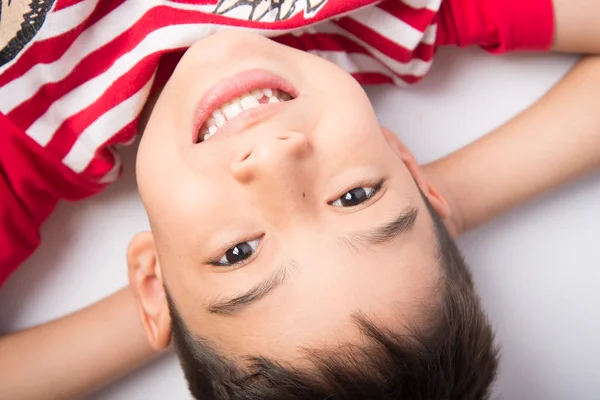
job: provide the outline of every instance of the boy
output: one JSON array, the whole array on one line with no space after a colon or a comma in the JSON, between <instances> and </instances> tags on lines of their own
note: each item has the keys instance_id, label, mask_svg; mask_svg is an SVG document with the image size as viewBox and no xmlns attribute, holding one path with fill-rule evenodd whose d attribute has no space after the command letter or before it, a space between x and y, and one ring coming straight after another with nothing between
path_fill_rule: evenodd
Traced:
<instances>
[{"instance_id":1,"label":"boy","mask_svg":"<svg viewBox=\"0 0 600 400\"><path fill-rule=\"evenodd\" d=\"M165 339L165 327L164 323L160 323L160 318L164 318L165 314L163 309L162 315L160 309L154 310L159 313L152 315L153 313L148 311L148 301L153 301L153 299L159 302L155 304L160 304L160 297L161 296L160 292L154 293L160 296L154 299L153 296L147 296L148 294L153 295L147 291L143 289L148 283L150 288L156 288L156 282L155 278L157 278L156 271L158 271L156 265L152 267L153 271L148 269L144 270L140 270L139 267L140 262L135 260L138 260L140 255L143 256L148 249L152 250L152 248L148 248L147 243L148 237L142 237L132 244L132 249L130 253L130 262L132 266L132 283L134 287L137 287L139 295L140 301L144 310L145 320L151 334L152 339L156 344L160 346L164 345ZM401 151L400 152L406 165L408 166L412 173L412 176L417 179L419 185L419 189L428 197L430 202L437 211L443 216L448 214L447 206L444 205L443 197L436 195L436 191L431 188L431 186L427 184L426 180L421 177L419 172L414 164L411 160L406 150L400 147ZM355 204L352 206L358 206L362 204L362 200L365 200L376 201L371 199L376 199L375 194L384 187L384 183L380 181L374 182L372 179L374 178L364 179L361 178L361 184L366 185L361 187L351 188L349 187L350 190L346 193L341 193L350 196L345 200L351 203L355 201L358 202L357 198L358 199L362 199L360 203ZM241 182L243 181L247 183L263 182L259 179L263 179L257 171L261 171L260 167L255 166L257 165L250 164L250 166L246 165L240 169L236 169L237 172L233 173L236 177L235 179ZM413 207L412 212L409 208L409 212L405 213L400 216L405 218L404 219L398 218L394 221L398 222L399 221L404 222L404 229L408 230L408 223L411 219L413 220L410 227L415 227L419 230L421 235L428 235L428 232L423 223L427 221L422 219L420 221L420 229L417 225L413 225L419 220L418 214L421 214L422 216L426 215L426 210L424 213L422 207L420 212L415 212ZM286 146L295 146L290 150L292 155L305 157L303 148L308 148L308 145L302 145L303 139L297 135L293 135L290 137L280 137L276 139L286 142ZM249 156L240 160L241 161L245 161L254 162L253 154L258 155L258 161L263 160L263 162L270 159L266 158L270 154L275 154L271 151L269 146L273 146L270 142L267 144L263 144L257 148L256 153L254 150L250 151ZM235 250L232 250L234 258L239 256L240 251L245 254L246 254L244 249L249 250L250 254L254 249L253 244L249 242L256 241L258 238L263 239L260 235L256 238L248 238L248 243L245 243L245 245L238 248L238 254L235 254ZM424 287L434 283L438 280L435 279L436 270L424 267L423 271L426 271L424 278L426 283ZM490 378L493 376L493 373L486 378L482 378L484 382L481 382L481 390L480 395L486 391L486 385L489 385ZM270 204L269 209L280 212L283 210L278 210L279 207L283 207L285 204L281 205L277 203L269 203L265 201L264 204ZM493 364L493 351L489 345L491 343L487 343L487 346L484 346L488 352L491 350L489 361ZM200 146L209 146L209 140L213 140L216 146L218 142L218 136L215 136L215 138L208 139L205 144L200 144ZM427 241L423 236L421 240L417 240L418 243L431 243L431 238ZM361 109L364 105L364 99L353 105L356 107L361 106ZM236 48L231 43L231 38L229 43L226 39L221 38L225 42L230 44L224 47ZM385 152L383 147L378 150L372 153L374 154L382 154ZM337 201L340 200L343 206L342 198L338 199L331 199L332 205L336 204ZM524 194L516 190L517 195L515 197L518 202L519 196ZM413 250L418 252L426 250L425 249L417 247ZM482 328L484 335L489 335L484 325ZM208 45L211 52L218 52L217 48L212 48ZM155 177L160 177L160 172L156 172L151 175ZM225 302L224 304L227 305L230 311L233 303L229 303ZM160 120L160 113L158 113L152 118ZM285 351L290 346L284 346L279 352ZM227 309L227 307L223 307L223 302L221 300L221 304L220 310ZM226 132L217 132L216 135L225 135ZM174 298L177 304L177 296L183 296L183 294L179 295L176 294ZM173 307L172 313L173 317L177 315ZM308 198L307 202L310 202L311 193L308 193ZM145 200L146 200L152 195L145 194ZM357 92L351 90L348 94L356 94ZM157 205L152 206L152 205L147 204L147 207L151 208L153 207L157 207ZM475 311L477 311L476 302L471 304L475 306ZM393 145L394 143L392 138L388 138ZM494 369L492 368L486 368L486 370L491 371ZM177 292L183 293L186 291L184 290L180 290ZM219 308L213 306L213 310L218 310ZM302 192L302 197L303 199L306 193ZM417 282L413 282L418 286L421 285ZM203 134L205 138L207 135L205 131ZM279 169L269 169L272 171L276 171ZM171 99L174 93L171 90ZM371 198L369 194L370 193L374 193ZM419 299L424 302L426 298ZM359 189L361 190L352 192L355 189ZM249 42L250 41L255 39L248 38ZM144 139L145 142L152 139ZM352 223L353 227L354 226L359 224ZM370 197L366 200L364 196ZM164 344L157 343L157 340ZM200 129L201 134L204 129ZM361 278L361 283L365 283L364 282ZM467 286L466 291L470 290ZM184 68L186 64L183 64L184 66L180 68ZM341 88L346 85L340 85ZM210 134L210 129L208 129L208 133ZM281 173L285 172L283 168ZM468 287L468 278L466 283ZM141 292L146 292L146 295L145 295ZM344 83L343 79L340 83ZM355 96L347 96L351 98ZM392 162L391 158L388 162ZM416 313L413 317L417 317ZM351 143L346 144L351 146ZM396 147L399 146L396 142ZM420 207L424 206L421 203ZM226 256L226 261L229 262ZM283 149L290 149L287 147ZM141 182L144 181L142 177ZM145 189L146 191L152 189ZM433 276L426 276L430 274ZM413 308L409 306L408 309ZM283 96L282 99L286 100ZM339 226L337 223L334 225ZM313 250L311 247L310 249L307 250ZM190 54L194 54L191 51ZM172 85L176 85L174 82ZM224 114L227 114L226 110ZM146 137L152 137L151 135ZM415 258L419 260L419 257ZM230 342L229 345L233 345ZM395 190L398 191L397 187ZM262 200L260 203L263 204ZM358 154L360 152L355 152ZM259 243L254 243L257 245ZM368 107L365 107L366 110ZM156 126L156 123L153 125ZM404 280L408 281L409 279ZM147 170L150 168L146 168ZM370 180L370 182L366 182ZM374 189L378 189L377 191ZM382 196L383 199L383 195L379 195ZM412 205L414 206L416 203ZM389 227L390 225L386 225ZM146 273L150 272L150 274ZM158 318L158 320L154 319ZM432 279L434 280L427 280Z\"/></svg>"},{"instance_id":2,"label":"boy","mask_svg":"<svg viewBox=\"0 0 600 400\"><path fill-rule=\"evenodd\" d=\"M405 85L419 81L430 68L436 46L451 44L466 45L478 44L493 52L516 50L547 50L552 46L554 18L551 1L515 2L510 5L476 1L378 1L370 0L302 2L236 1L189 1L161 2L104 0L99 2L62 0L57 2L46 17L37 34L27 43L30 22L9 41L0 74L0 109L4 131L18 132L3 140L4 153L11 153L11 160L3 161L6 176L0 196L4 199L3 218L0 283L31 253L39 241L39 226L61 198L73 200L92 195L117 178L121 167L115 145L130 143L136 132L137 119L146 99L164 84L177 60L177 52L215 31L234 26L276 37L283 44L318 54L338 64L363 84L392 83ZM267 12L261 11L265 3L270 4ZM34 13L43 14L45 9L36 9ZM11 3L9 11L19 3Z\"/></svg>"},{"instance_id":3,"label":"boy","mask_svg":"<svg viewBox=\"0 0 600 400\"><path fill-rule=\"evenodd\" d=\"M409 151L392 135L382 135L363 94L344 73L326 62L255 36L232 34L213 36L193 46L182 59L153 109L138 152L138 185L153 231L134 238L129 249L130 280L149 338L157 348L164 348L172 336L192 393L196 398L341 398L487 398L497 359L491 331L480 309L464 263L436 216L450 217L449 204L415 162ZM497 179L460 189L462 203L476 219L479 212L494 213L497 206L490 201L483 210L471 206L470 199L489 195L508 203L533 190L528 179L512 185L511 196L501 196ZM213 131L209 115L222 111L228 117L238 97L243 103L248 91L261 100L268 95L252 91L267 86L279 94L283 102L261 105L239 114ZM598 166L599 142L592 124L585 152L579 142L569 147L586 160L585 170ZM509 162L521 163L522 158L504 160L507 149L500 147L497 155L488 150L485 160L500 169ZM235 65L225 66L224 60L244 45ZM534 188L557 178L544 170ZM460 166L453 166L455 176L465 175ZM203 61L202 54L212 53L214 61ZM196 70L204 71L202 78L193 78Z\"/></svg>"}]
</instances>

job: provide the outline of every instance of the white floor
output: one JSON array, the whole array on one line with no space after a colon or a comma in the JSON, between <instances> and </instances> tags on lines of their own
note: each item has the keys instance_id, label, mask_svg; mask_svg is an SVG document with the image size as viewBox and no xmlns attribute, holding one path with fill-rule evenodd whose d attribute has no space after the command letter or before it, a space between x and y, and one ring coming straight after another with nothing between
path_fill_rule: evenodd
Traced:
<instances>
[{"instance_id":1,"label":"white floor","mask_svg":"<svg viewBox=\"0 0 600 400\"><path fill-rule=\"evenodd\" d=\"M576 400L595 400L600 399L600 196L600 173L553 193L461 238L459 242L471 265L486 308L496 328L503 356L495 397L503 399ZM0 291L0 329L4 332L40 323L87 305L126 284L124 253L131 234L149 227L135 187L133 173L134 150L126 152L126 175L103 195L78 204L62 204L43 229L44 244ZM410 89L378 88L369 90L383 124L395 130L423 162L435 159L486 133L537 99L573 65L575 59L567 56L516 56L495 58L477 50L445 50L440 53L430 75L418 86ZM91 397L96 400L185 399L189 397L175 358L170 354Z\"/></svg>"}]
</instances>

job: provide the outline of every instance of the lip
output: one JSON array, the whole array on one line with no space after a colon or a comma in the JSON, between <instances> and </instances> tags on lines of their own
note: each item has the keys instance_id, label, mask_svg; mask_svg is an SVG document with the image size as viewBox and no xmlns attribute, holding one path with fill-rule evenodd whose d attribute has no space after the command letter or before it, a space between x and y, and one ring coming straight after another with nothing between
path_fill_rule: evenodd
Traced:
<instances>
[{"instance_id":1,"label":"lip","mask_svg":"<svg viewBox=\"0 0 600 400\"><path fill-rule=\"evenodd\" d=\"M298 92L292 84L278 75L263 69L247 70L222 80L211 88L203 95L198 104L195 110L192 137L193 141L196 141L199 130L208 119L213 112L221 106L237 97L256 89L267 88L283 90L289 94L294 98L298 97ZM245 111L241 115L249 111L257 110L263 107L258 108Z\"/></svg>"}]
</instances>

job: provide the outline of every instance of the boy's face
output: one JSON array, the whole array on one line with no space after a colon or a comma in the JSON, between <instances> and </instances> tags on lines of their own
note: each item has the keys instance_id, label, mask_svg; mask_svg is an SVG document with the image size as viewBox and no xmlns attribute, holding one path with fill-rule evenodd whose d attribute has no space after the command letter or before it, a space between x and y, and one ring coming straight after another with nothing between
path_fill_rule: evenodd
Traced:
<instances>
[{"instance_id":1,"label":"boy's face","mask_svg":"<svg viewBox=\"0 0 600 400\"><path fill-rule=\"evenodd\" d=\"M441 274L437 266L432 222L419 188L443 216L446 211L445 203L427 183L412 158L392 136L383 136L367 96L350 75L323 59L275 43L255 35L230 32L209 37L189 49L161 94L147 125L139 151L137 173L140 192L151 222L152 233L135 238L129 251L130 277L152 340L159 346L168 343L168 323L163 284L167 289L190 331L217 344L221 350L233 355L262 355L290 361L299 356L299 346L333 345L359 337L351 316L358 312L383 324L398 325L419 319L432 296ZM259 107L233 118L208 140L195 144L199 104L208 90L224 82L227 91L245 85L264 87L266 81L285 87L294 96L294 100Z\"/></svg>"}]
</instances>

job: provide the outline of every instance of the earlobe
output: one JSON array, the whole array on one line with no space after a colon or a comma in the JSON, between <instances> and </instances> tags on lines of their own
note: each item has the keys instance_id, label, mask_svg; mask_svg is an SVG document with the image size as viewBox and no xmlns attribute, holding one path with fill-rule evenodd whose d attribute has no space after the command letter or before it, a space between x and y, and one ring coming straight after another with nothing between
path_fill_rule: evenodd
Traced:
<instances>
[{"instance_id":1,"label":"earlobe","mask_svg":"<svg viewBox=\"0 0 600 400\"><path fill-rule=\"evenodd\" d=\"M411 152L399 139L395 134L386 128L382 127L382 132L386 140L394 152L398 155L412 175L420 189L435 210L442 219L448 219L451 215L451 207L439 190L428 180L423 170Z\"/></svg>"},{"instance_id":2,"label":"earlobe","mask_svg":"<svg viewBox=\"0 0 600 400\"><path fill-rule=\"evenodd\" d=\"M127 253L129 283L135 297L139 316L148 336L151 346L158 350L166 348L170 343L171 336L170 329L170 318L160 265L157 257L153 235L149 232L144 232L135 236L130 242Z\"/></svg>"}]
</instances>

